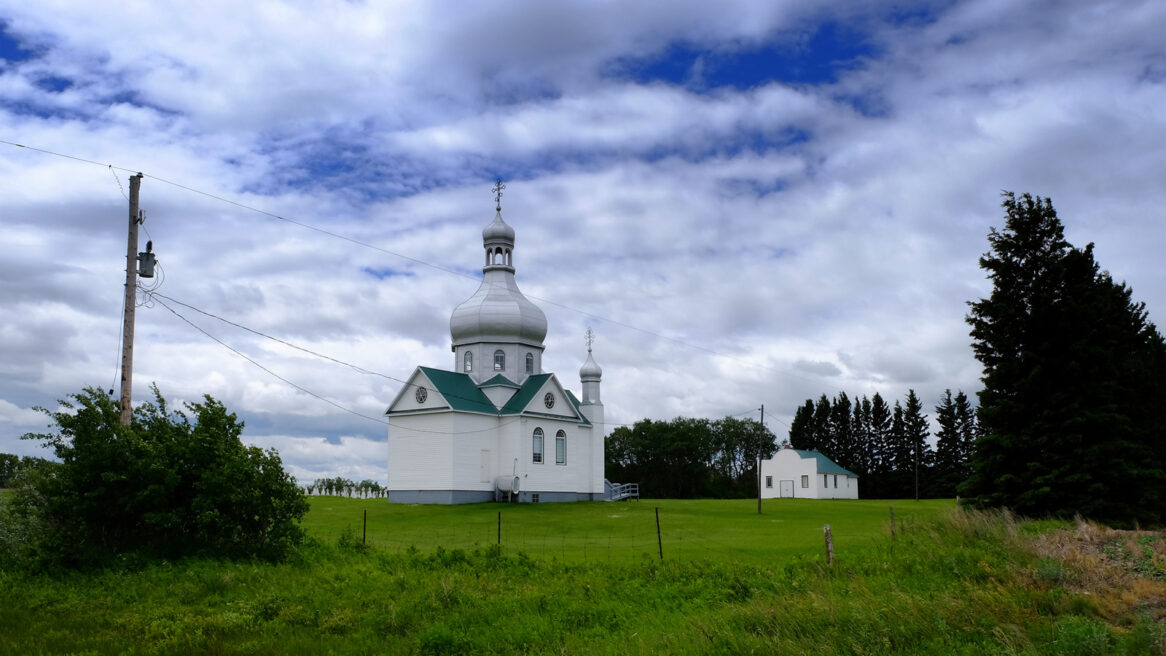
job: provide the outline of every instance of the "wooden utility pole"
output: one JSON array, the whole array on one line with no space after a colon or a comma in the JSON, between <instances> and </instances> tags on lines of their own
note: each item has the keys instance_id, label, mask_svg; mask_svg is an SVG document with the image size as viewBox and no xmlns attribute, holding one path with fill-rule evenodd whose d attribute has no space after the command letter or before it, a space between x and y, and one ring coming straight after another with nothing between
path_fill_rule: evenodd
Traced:
<instances>
[{"instance_id":1,"label":"wooden utility pole","mask_svg":"<svg viewBox=\"0 0 1166 656\"><path fill-rule=\"evenodd\" d=\"M758 495L757 511L759 515L762 514L762 478L761 469L760 442L758 442L757 467L757 473ZM762 404L760 408L760 420L762 433L763 435L765 430L764 417L764 404Z\"/></svg>"},{"instance_id":2,"label":"wooden utility pole","mask_svg":"<svg viewBox=\"0 0 1166 656\"><path fill-rule=\"evenodd\" d=\"M130 425L132 414L132 381L133 349L136 297L138 249L138 227L141 221L139 207L139 190L143 174L139 173L130 177L129 210L129 224L127 250L122 349L120 407L120 424Z\"/></svg>"}]
</instances>

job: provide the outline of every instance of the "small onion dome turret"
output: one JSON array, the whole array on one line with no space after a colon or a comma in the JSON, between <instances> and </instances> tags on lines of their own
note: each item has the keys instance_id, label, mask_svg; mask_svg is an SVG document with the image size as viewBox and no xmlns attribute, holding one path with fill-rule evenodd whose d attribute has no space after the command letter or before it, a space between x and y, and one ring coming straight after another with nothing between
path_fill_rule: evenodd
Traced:
<instances>
[{"instance_id":1,"label":"small onion dome turret","mask_svg":"<svg viewBox=\"0 0 1166 656\"><path fill-rule=\"evenodd\" d=\"M499 210L492 222L484 228L482 234L484 243L489 244L500 241L513 245L515 238L515 231L511 226L505 223Z\"/></svg>"},{"instance_id":2,"label":"small onion dome turret","mask_svg":"<svg viewBox=\"0 0 1166 656\"><path fill-rule=\"evenodd\" d=\"M596 363L589 348L587 358L580 370L580 379L584 382L599 381L602 376L602 368Z\"/></svg>"}]
</instances>

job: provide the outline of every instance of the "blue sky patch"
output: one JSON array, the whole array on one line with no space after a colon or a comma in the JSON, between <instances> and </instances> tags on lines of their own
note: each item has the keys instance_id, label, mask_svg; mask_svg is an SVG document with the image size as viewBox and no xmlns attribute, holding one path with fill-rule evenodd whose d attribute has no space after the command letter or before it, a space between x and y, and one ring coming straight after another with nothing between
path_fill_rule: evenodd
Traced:
<instances>
[{"instance_id":1,"label":"blue sky patch","mask_svg":"<svg viewBox=\"0 0 1166 656\"><path fill-rule=\"evenodd\" d=\"M810 30L780 32L770 41L759 46L736 49L708 48L685 42L675 42L662 52L643 58L626 58L615 61L609 67L610 77L629 79L639 83L665 82L696 90L723 88L748 89L773 82L816 85L835 82L843 72L859 67L863 58L877 56L877 51L862 32L835 22L825 22Z\"/></svg>"},{"instance_id":2,"label":"blue sky patch","mask_svg":"<svg viewBox=\"0 0 1166 656\"><path fill-rule=\"evenodd\" d=\"M73 86L73 82L65 78L54 76L47 76L37 80L36 83L38 87L46 91L58 93L67 89Z\"/></svg>"},{"instance_id":3,"label":"blue sky patch","mask_svg":"<svg viewBox=\"0 0 1166 656\"><path fill-rule=\"evenodd\" d=\"M0 22L0 60L6 60L10 63L24 61L33 58L33 52L23 47L20 41L12 36L9 32L7 23Z\"/></svg>"},{"instance_id":4,"label":"blue sky patch","mask_svg":"<svg viewBox=\"0 0 1166 656\"><path fill-rule=\"evenodd\" d=\"M367 274L380 280L396 277L413 277L416 275L413 272L385 267L385 268L362 267L362 272Z\"/></svg>"}]
</instances>

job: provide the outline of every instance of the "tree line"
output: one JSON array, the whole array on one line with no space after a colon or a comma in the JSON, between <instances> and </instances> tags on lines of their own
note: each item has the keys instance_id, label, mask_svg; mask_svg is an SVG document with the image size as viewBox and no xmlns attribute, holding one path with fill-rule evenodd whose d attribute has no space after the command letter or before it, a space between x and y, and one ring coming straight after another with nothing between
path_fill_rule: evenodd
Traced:
<instances>
[{"instance_id":1,"label":"tree line","mask_svg":"<svg viewBox=\"0 0 1166 656\"><path fill-rule=\"evenodd\" d=\"M920 400L912 388L902 403L897 399L891 407L880 394L852 399L843 391L831 399L824 394L815 402L809 399L796 410L789 432L789 445L795 449L815 450L859 476L859 493L861 497L896 498L952 497L956 495L956 486L967 477L967 468L977 431L975 411L968 398L961 390L954 397L950 389L946 390L940 404L935 407L938 430L936 447L930 444L930 425Z\"/></svg>"},{"instance_id":2,"label":"tree line","mask_svg":"<svg viewBox=\"0 0 1166 656\"><path fill-rule=\"evenodd\" d=\"M311 484L306 485L304 489L308 495L346 496L350 498L382 498L387 496L387 488L370 479L366 479L357 482L341 477L315 479Z\"/></svg>"},{"instance_id":3,"label":"tree line","mask_svg":"<svg viewBox=\"0 0 1166 656\"><path fill-rule=\"evenodd\" d=\"M612 431L606 442L606 477L614 481L640 483L641 496L660 498L749 497L757 493L757 457L770 458L775 450L775 436L760 421L730 417L717 420L679 417L669 421L642 420L629 427L621 426Z\"/></svg>"}]
</instances>

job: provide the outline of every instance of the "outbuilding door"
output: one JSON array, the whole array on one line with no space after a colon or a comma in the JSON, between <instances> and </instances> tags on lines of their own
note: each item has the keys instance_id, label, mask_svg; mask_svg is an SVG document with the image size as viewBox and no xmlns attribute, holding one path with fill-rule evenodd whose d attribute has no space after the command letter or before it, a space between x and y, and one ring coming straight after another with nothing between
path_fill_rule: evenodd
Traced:
<instances>
[{"instance_id":1,"label":"outbuilding door","mask_svg":"<svg viewBox=\"0 0 1166 656\"><path fill-rule=\"evenodd\" d=\"M784 498L794 498L794 480L779 480L779 497Z\"/></svg>"}]
</instances>

